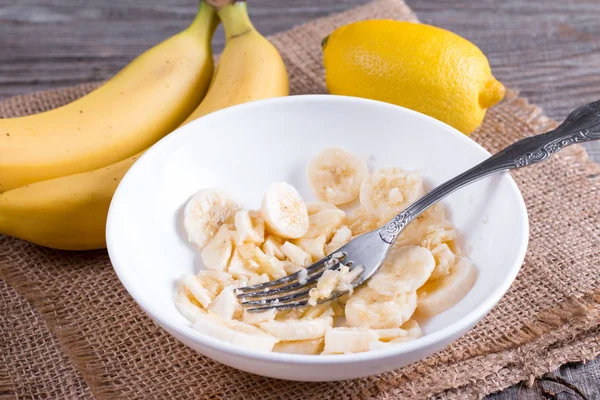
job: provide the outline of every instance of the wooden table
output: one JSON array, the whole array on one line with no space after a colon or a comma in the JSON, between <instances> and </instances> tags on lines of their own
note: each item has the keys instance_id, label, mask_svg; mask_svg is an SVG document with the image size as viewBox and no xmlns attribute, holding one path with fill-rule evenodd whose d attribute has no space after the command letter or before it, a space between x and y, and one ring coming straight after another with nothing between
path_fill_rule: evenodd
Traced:
<instances>
[{"instance_id":1,"label":"wooden table","mask_svg":"<svg viewBox=\"0 0 600 400\"><path fill-rule=\"evenodd\" d=\"M0 98L33 91L74 85L78 83L103 80L110 77L137 54L178 31L190 21L196 10L197 0L121 0L117 2L109 0L0 0ZM550 117L561 120L577 106L600 99L600 0L506 0L406 0L422 21L452 30L475 43L488 55L495 76L509 87L518 89L534 103L543 107ZM264 34L271 34L320 16L340 11L365 2L364 0L252 0L250 14L257 28ZM585 365L568 365L555 372L579 387L592 399L600 399L600 359ZM495 400L517 398L518 386L488 397ZM600 163L600 141L587 146L591 157ZM523 390L520 399L541 398L532 390ZM222 34L217 34L215 52L222 49L224 40Z\"/></svg>"}]
</instances>

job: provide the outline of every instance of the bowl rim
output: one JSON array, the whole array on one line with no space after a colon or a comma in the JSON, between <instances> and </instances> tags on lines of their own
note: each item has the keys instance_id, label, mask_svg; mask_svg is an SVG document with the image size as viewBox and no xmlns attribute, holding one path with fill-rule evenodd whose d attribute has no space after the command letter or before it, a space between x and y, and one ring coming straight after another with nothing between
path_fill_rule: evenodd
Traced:
<instances>
[{"instance_id":1,"label":"bowl rim","mask_svg":"<svg viewBox=\"0 0 600 400\"><path fill-rule=\"evenodd\" d=\"M123 187L127 187L135 171L144 168L145 160L160 152L166 144L192 133L191 127L199 127L207 121L217 118L225 118L229 115L259 107L268 107L273 103L324 102L351 103L373 107L386 108L392 112L401 112L412 118L419 118L448 131L458 140L462 141L484 155L492 155L480 145L456 129L436 119L416 111L399 106L374 100L355 97L324 94L306 94L259 100L234 106L214 112L178 128L144 152L123 177L116 190L109 208L106 229L107 248L111 264L123 286L141 309L156 323L174 337L173 331L187 340L223 353L231 354L253 360L291 364L330 364L334 365L346 363L392 358L424 349L458 335L462 336L486 315L501 299L514 281L523 263L529 242L529 222L524 200L518 186L510 174L504 173L509 179L510 186L517 196L520 213L524 222L520 233L524 236L514 262L510 267L504 279L490 291L489 295L467 315L437 331L406 343L401 346L392 346L360 353L325 355L309 355L269 352L251 349L236 345L202 334L182 325L172 323L159 315L155 315L147 309L143 303L141 293L134 282L128 280L123 271L125 267L116 251L117 246L112 232L116 230L118 225L113 216L116 210L123 201Z\"/></svg>"}]
</instances>

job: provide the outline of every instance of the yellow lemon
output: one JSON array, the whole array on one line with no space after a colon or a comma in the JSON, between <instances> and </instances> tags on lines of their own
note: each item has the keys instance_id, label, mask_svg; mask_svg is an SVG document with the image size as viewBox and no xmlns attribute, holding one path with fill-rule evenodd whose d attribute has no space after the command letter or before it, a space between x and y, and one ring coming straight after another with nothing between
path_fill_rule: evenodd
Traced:
<instances>
[{"instance_id":1,"label":"yellow lemon","mask_svg":"<svg viewBox=\"0 0 600 400\"><path fill-rule=\"evenodd\" d=\"M502 99L504 95L504 86L493 77L487 58L476 46L467 40L449 31L429 25L389 20L367 20L340 27L323 41L324 61L327 88L331 94L347 95L373 99L400 105L429 115L446 123L469 135L481 124L487 109Z\"/></svg>"}]
</instances>

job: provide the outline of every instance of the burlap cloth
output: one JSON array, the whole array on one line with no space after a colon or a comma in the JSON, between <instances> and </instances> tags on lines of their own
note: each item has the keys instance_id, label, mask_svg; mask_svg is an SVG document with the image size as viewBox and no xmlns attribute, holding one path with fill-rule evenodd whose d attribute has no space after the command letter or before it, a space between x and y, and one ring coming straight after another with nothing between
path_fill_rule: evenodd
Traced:
<instances>
[{"instance_id":1,"label":"burlap cloth","mask_svg":"<svg viewBox=\"0 0 600 400\"><path fill-rule=\"evenodd\" d=\"M199 355L178 342L152 323L134 303L117 279L105 251L74 253L49 250L9 237L0 237L0 304L1 312L0 398L67 398L204 399L327 399L368 398L387 399L432 397L441 399L474 398L499 390L534 375L541 375L566 362L588 360L600 355L600 167L588 161L582 148L573 145L544 163L513 173L527 204L531 226L529 250L521 272L507 294L481 323L449 347L425 360L393 372L374 377L338 383L299 383L274 380L237 371ZM416 20L410 9L399 0L381 0L343 13L314 21L271 38L283 55L288 66L292 94L325 92L320 46L320 39L337 26L351 21L369 18L393 18L403 20ZM509 93L506 100L490 110L481 129L473 135L474 139L493 152L522 137L539 132L555 125L541 111L513 93ZM86 84L77 87L16 97L0 103L0 116L8 117L42 111L72 101L98 85Z\"/></svg>"}]
</instances>

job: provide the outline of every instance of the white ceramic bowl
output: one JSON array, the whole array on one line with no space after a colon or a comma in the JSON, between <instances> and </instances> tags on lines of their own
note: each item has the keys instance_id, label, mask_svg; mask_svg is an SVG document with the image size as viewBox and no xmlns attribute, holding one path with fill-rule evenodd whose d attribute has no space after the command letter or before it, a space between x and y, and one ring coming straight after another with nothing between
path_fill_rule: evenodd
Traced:
<instances>
[{"instance_id":1,"label":"white ceramic bowl","mask_svg":"<svg viewBox=\"0 0 600 400\"><path fill-rule=\"evenodd\" d=\"M266 100L229 108L201 118L177 130L148 150L126 175L118 188L111 205L107 224L107 242L111 261L122 283L141 308L160 326L186 345L215 360L241 370L270 377L306 381L343 380L381 373L412 363L440 350L472 328L499 301L514 279L523 261L528 241L528 221L525 206L516 184L508 174L488 178L458 191L445 200L451 220L459 230L463 243L479 272L475 286L458 305L423 324L424 336L416 340L381 350L356 354L315 356L260 352L214 339L193 330L175 308L173 300L177 280L183 273L197 271L199 258L184 239L181 228L182 206L191 194L204 187L223 188L244 202L246 207L258 208L262 195L269 184L275 181L286 181L295 186L307 201L314 200L306 179L305 168L308 159L327 146L337 145L371 159L375 166L396 166L420 172L430 188L482 161L490 154L473 141L447 125L417 112L384 103L356 98L321 95L306 95Z\"/></svg>"}]
</instances>

